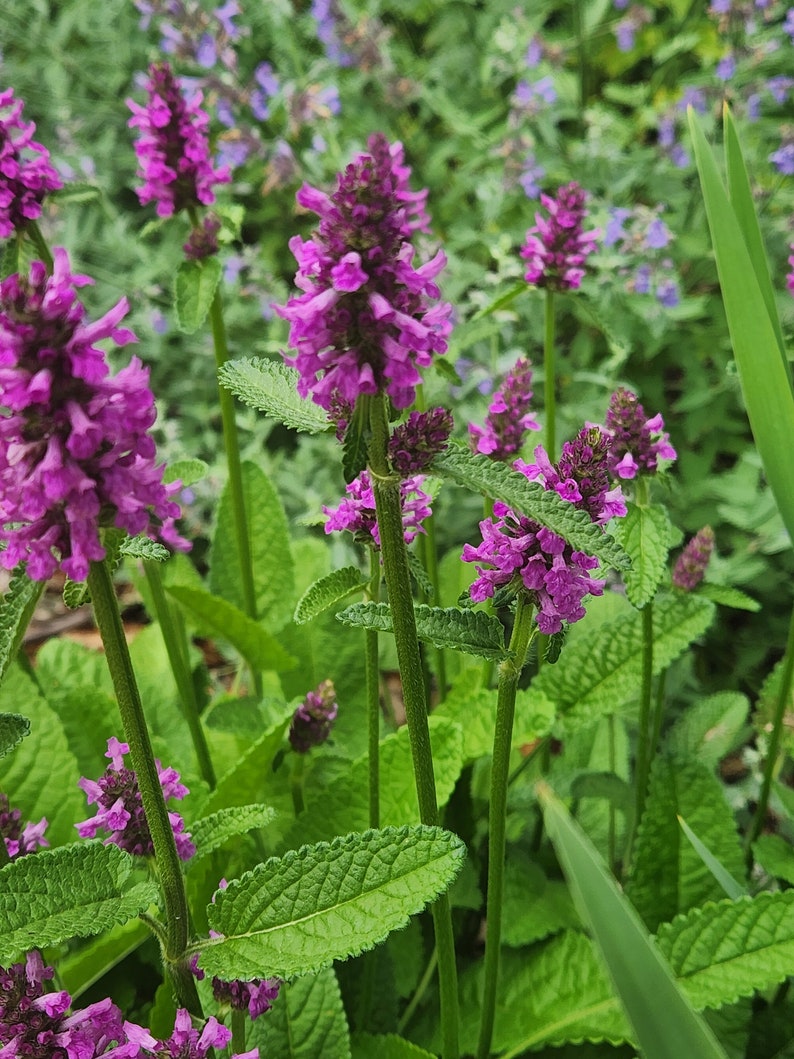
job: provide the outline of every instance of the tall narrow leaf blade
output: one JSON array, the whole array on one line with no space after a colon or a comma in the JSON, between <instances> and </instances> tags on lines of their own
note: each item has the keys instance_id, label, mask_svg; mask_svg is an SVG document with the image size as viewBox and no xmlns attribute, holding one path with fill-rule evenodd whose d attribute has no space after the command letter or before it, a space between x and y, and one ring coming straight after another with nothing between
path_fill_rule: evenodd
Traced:
<instances>
[{"instance_id":1,"label":"tall narrow leaf blade","mask_svg":"<svg viewBox=\"0 0 794 1059\"><path fill-rule=\"evenodd\" d=\"M632 907L620 891L594 847L546 784L539 784L538 791L546 825L581 913L590 926L635 1033L645 1059L680 1059L683 1055L705 1059L726 1059L725 1053L704 1020L696 1013L676 982L671 971Z\"/></svg>"},{"instance_id":2,"label":"tall narrow leaf blade","mask_svg":"<svg viewBox=\"0 0 794 1059\"><path fill-rule=\"evenodd\" d=\"M684 833L704 863L725 892L728 897L735 899L747 893L746 887L736 881L734 877L712 853L709 849L698 837L683 818L679 814L678 821Z\"/></svg>"}]
</instances>

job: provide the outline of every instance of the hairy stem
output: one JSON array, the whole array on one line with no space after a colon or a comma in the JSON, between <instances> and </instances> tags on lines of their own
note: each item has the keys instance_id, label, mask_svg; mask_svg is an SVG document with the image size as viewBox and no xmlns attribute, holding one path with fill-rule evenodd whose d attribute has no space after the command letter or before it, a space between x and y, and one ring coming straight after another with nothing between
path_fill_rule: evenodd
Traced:
<instances>
[{"instance_id":1,"label":"hairy stem","mask_svg":"<svg viewBox=\"0 0 794 1059\"><path fill-rule=\"evenodd\" d=\"M380 774L379 764L380 718L379 638L376 630L365 630L366 651L365 655L368 723L369 818L369 827L376 828L380 827L379 796ZM380 593L380 584L381 574L379 554L373 547L370 551L370 582L367 594L371 601L378 602Z\"/></svg>"}]
</instances>

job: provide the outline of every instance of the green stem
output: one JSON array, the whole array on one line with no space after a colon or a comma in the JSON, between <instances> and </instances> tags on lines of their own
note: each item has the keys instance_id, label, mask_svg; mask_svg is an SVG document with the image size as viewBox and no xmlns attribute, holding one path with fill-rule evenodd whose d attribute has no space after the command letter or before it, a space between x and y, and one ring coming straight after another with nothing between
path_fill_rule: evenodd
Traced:
<instances>
[{"instance_id":1,"label":"green stem","mask_svg":"<svg viewBox=\"0 0 794 1059\"><path fill-rule=\"evenodd\" d=\"M205 734L200 719L200 708L190 668L187 641L181 615L166 597L158 562L145 561L144 568L151 595L156 618L159 624L180 698L185 719L188 726L202 775L212 790L216 785L216 778Z\"/></svg>"},{"instance_id":2,"label":"green stem","mask_svg":"<svg viewBox=\"0 0 794 1059\"><path fill-rule=\"evenodd\" d=\"M410 1001L403 1014L398 1021L397 1027L398 1033L402 1035L405 1029L409 1024L415 1012L426 992L434 975L438 961L438 951L434 948L425 970Z\"/></svg>"},{"instance_id":3,"label":"green stem","mask_svg":"<svg viewBox=\"0 0 794 1059\"><path fill-rule=\"evenodd\" d=\"M554 293L552 289L546 287L545 310L544 345L544 410L546 418L545 446L549 459L554 462L556 455L556 443L555 424L556 412L555 371L555 334Z\"/></svg>"},{"instance_id":4,"label":"green stem","mask_svg":"<svg viewBox=\"0 0 794 1059\"><path fill-rule=\"evenodd\" d=\"M231 1030L232 1034L231 1045L232 1054L236 1054L244 1052L246 1044L246 1012L241 1009L232 1008L231 1013Z\"/></svg>"},{"instance_id":5,"label":"green stem","mask_svg":"<svg viewBox=\"0 0 794 1059\"><path fill-rule=\"evenodd\" d=\"M421 823L437 827L439 820L427 710L427 702L422 663L417 636L409 570L404 540L399 479L390 473L387 454L389 433L385 396L381 394L371 399L371 437L369 459L380 536L384 570L402 684ZM432 905L436 942L439 954L439 976L443 1059L459 1059L457 979L451 911L447 896L443 895Z\"/></svg>"},{"instance_id":6,"label":"green stem","mask_svg":"<svg viewBox=\"0 0 794 1059\"><path fill-rule=\"evenodd\" d=\"M296 817L300 815L304 809L303 791L305 762L304 761L304 755L296 752L293 756L294 757L291 775L291 788L293 804Z\"/></svg>"},{"instance_id":7,"label":"green stem","mask_svg":"<svg viewBox=\"0 0 794 1059\"><path fill-rule=\"evenodd\" d=\"M774 773L777 763L786 708L791 696L792 682L794 675L794 610L792 610L787 641L785 658L773 721L773 725L764 766L762 786L754 816L746 838L745 849L749 860L752 854L752 845L761 833L766 816Z\"/></svg>"},{"instance_id":8,"label":"green stem","mask_svg":"<svg viewBox=\"0 0 794 1059\"><path fill-rule=\"evenodd\" d=\"M486 918L485 981L477 1056L481 1059L489 1059L494 1024L501 938L506 839L505 834L508 784L516 694L519 680L532 636L532 607L521 593L518 597L516 613L510 644L511 655L500 666L491 776L489 811L489 846Z\"/></svg>"},{"instance_id":9,"label":"green stem","mask_svg":"<svg viewBox=\"0 0 794 1059\"><path fill-rule=\"evenodd\" d=\"M233 395L220 384L218 389L224 440L229 477L235 535L239 560L244 609L249 618L256 620L257 613L250 543L250 534L245 504L242 471ZM216 365L219 369L229 358L220 289L216 288L209 314L213 339ZM259 698L262 694L262 680L260 672L253 672L254 691Z\"/></svg>"},{"instance_id":10,"label":"green stem","mask_svg":"<svg viewBox=\"0 0 794 1059\"><path fill-rule=\"evenodd\" d=\"M608 867L614 874L616 865L616 811L614 803L611 799L608 806ZM609 769L611 773L615 774L616 766L615 713L610 713L607 719L608 727L608 753Z\"/></svg>"},{"instance_id":11,"label":"green stem","mask_svg":"<svg viewBox=\"0 0 794 1059\"><path fill-rule=\"evenodd\" d=\"M640 696L640 703L636 771L635 812L634 827L635 831L641 820L645 805L651 758L651 710L653 663L653 601L646 604L642 611L642 682Z\"/></svg>"},{"instance_id":12,"label":"green stem","mask_svg":"<svg viewBox=\"0 0 794 1059\"><path fill-rule=\"evenodd\" d=\"M587 46L582 15L582 5L580 0L573 0L572 9L578 57L579 87L579 123L580 133L584 135L585 125L584 117L588 93L588 65Z\"/></svg>"},{"instance_id":13,"label":"green stem","mask_svg":"<svg viewBox=\"0 0 794 1059\"><path fill-rule=\"evenodd\" d=\"M366 652L365 663L368 710L368 760L369 782L369 826L374 829L380 826L379 795L380 693L379 650L379 638L376 630L366 630L365 635ZM370 600L374 602L379 601L381 572L379 552L372 548L370 552L370 582L367 594Z\"/></svg>"},{"instance_id":14,"label":"green stem","mask_svg":"<svg viewBox=\"0 0 794 1059\"><path fill-rule=\"evenodd\" d=\"M102 640L134 769L136 774L144 811L151 836L166 916L165 969L174 986L179 1003L196 1015L202 1014L193 978L184 960L189 934L189 914L181 865L160 782L159 777L109 568L105 562L91 562L88 580L96 621Z\"/></svg>"}]
</instances>

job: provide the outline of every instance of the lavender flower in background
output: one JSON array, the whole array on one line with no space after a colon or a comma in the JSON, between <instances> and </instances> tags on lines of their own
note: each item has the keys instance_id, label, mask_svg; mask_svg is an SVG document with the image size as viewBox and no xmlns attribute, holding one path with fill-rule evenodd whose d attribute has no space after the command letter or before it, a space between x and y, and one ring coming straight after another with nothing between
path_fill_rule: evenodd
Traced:
<instances>
[{"instance_id":1,"label":"lavender flower in background","mask_svg":"<svg viewBox=\"0 0 794 1059\"><path fill-rule=\"evenodd\" d=\"M537 199L541 193L541 187L539 182L545 177L546 171L544 167L536 162L534 154L530 152L524 159L518 181L524 191L525 195L531 200Z\"/></svg>"},{"instance_id":2,"label":"lavender flower in background","mask_svg":"<svg viewBox=\"0 0 794 1059\"><path fill-rule=\"evenodd\" d=\"M21 120L23 102L14 98L13 88L0 91L0 238L6 238L23 229L29 221L37 219L42 214L42 203L47 193L63 187L60 177L50 162L50 155L46 148L34 140L35 124Z\"/></svg>"},{"instance_id":3,"label":"lavender flower in background","mask_svg":"<svg viewBox=\"0 0 794 1059\"><path fill-rule=\"evenodd\" d=\"M646 6L638 4L632 4L626 16L618 21L614 28L615 36L618 48L622 52L630 52L634 47L636 34L646 25L652 21L652 13ZM625 11L629 4L616 5L615 6Z\"/></svg>"},{"instance_id":4,"label":"lavender flower in background","mask_svg":"<svg viewBox=\"0 0 794 1059\"><path fill-rule=\"evenodd\" d=\"M49 843L43 835L49 823L44 817L36 824L29 822L22 826L22 815L19 809L11 809L8 798L5 794L0 793L0 836L4 840L8 855L12 859L33 853L36 849L49 847Z\"/></svg>"},{"instance_id":5,"label":"lavender flower in background","mask_svg":"<svg viewBox=\"0 0 794 1059\"><path fill-rule=\"evenodd\" d=\"M657 129L657 141L660 148L676 168L687 168L691 163L691 159L686 149L677 137L677 118L673 113L660 116Z\"/></svg>"},{"instance_id":6,"label":"lavender flower in background","mask_svg":"<svg viewBox=\"0 0 794 1059\"><path fill-rule=\"evenodd\" d=\"M789 247L792 253L788 258L788 263L790 267L790 270L786 277L787 287L790 292L794 295L794 243Z\"/></svg>"},{"instance_id":7,"label":"lavender flower in background","mask_svg":"<svg viewBox=\"0 0 794 1059\"><path fill-rule=\"evenodd\" d=\"M668 257L661 258L658 253L669 246L673 238L672 233L659 215L660 207L637 206L632 208L620 207L610 208L603 241L604 248L612 249L626 260L622 265L612 257L607 260L608 270L626 276L626 290L638 294L654 294L659 302L668 309L678 304L680 300L679 288L672 261Z\"/></svg>"},{"instance_id":8,"label":"lavender flower in background","mask_svg":"<svg viewBox=\"0 0 794 1059\"><path fill-rule=\"evenodd\" d=\"M557 100L557 92L552 77L547 75L534 82L523 79L518 82L515 92L511 101L512 105L528 117L535 116L548 106Z\"/></svg>"},{"instance_id":9,"label":"lavender flower in background","mask_svg":"<svg viewBox=\"0 0 794 1059\"><path fill-rule=\"evenodd\" d=\"M789 8L786 13L785 19L782 27L784 32L788 35L792 44L794 44L794 8Z\"/></svg>"},{"instance_id":10,"label":"lavender flower in background","mask_svg":"<svg viewBox=\"0 0 794 1059\"><path fill-rule=\"evenodd\" d=\"M769 159L781 174L786 176L790 176L794 175L794 141L790 141L783 143L779 149L769 155Z\"/></svg>"},{"instance_id":11,"label":"lavender flower in background","mask_svg":"<svg viewBox=\"0 0 794 1059\"><path fill-rule=\"evenodd\" d=\"M675 587L684 591L691 591L702 581L715 544L715 535L710 526L705 526L692 537L675 563L672 575L672 582Z\"/></svg>"},{"instance_id":12,"label":"lavender flower in background","mask_svg":"<svg viewBox=\"0 0 794 1059\"><path fill-rule=\"evenodd\" d=\"M98 805L95 816L74 826L82 838L94 838L100 829L111 832L104 844L112 843L131 854L139 856L153 856L154 849L140 794L136 773L124 765L124 756L129 753L128 744L119 742L114 736L108 740L107 756L112 763L97 782L84 777L77 782L87 796L88 805ZM165 768L156 760L157 769L164 799L182 800L190 792L180 781L179 773L172 768ZM196 851L189 834L184 832L184 821L179 813L170 810L169 817L180 859L189 860Z\"/></svg>"},{"instance_id":13,"label":"lavender flower in background","mask_svg":"<svg viewBox=\"0 0 794 1059\"><path fill-rule=\"evenodd\" d=\"M136 191L142 205L155 201L157 216L168 217L183 209L212 204L215 200L214 188L216 184L229 182L231 176L227 166L213 168L207 137L208 116L201 108L203 96L200 90L185 100L178 81L166 62L151 65L146 86L149 98L145 107L128 98L127 104L134 114L127 124L141 131L135 147L139 162L139 176L145 183Z\"/></svg>"},{"instance_id":14,"label":"lavender flower in background","mask_svg":"<svg viewBox=\"0 0 794 1059\"><path fill-rule=\"evenodd\" d=\"M657 282L656 289L656 298L663 307L668 308L674 308L680 304L680 295L678 285L674 278L669 276L661 279Z\"/></svg>"},{"instance_id":15,"label":"lavender flower in background","mask_svg":"<svg viewBox=\"0 0 794 1059\"><path fill-rule=\"evenodd\" d=\"M736 69L736 60L733 53L727 53L717 64L715 71L715 76L720 80L724 82L728 81L735 75Z\"/></svg>"},{"instance_id":16,"label":"lavender flower in background","mask_svg":"<svg viewBox=\"0 0 794 1059\"><path fill-rule=\"evenodd\" d=\"M298 392L329 410L334 393L353 405L360 394L388 393L397 408L410 406L421 378L418 368L430 365L433 355L446 352L451 305L430 302L440 297L434 280L447 262L441 250L428 263L413 267L412 233L429 229L425 207L426 192L411 192L408 183L410 169L405 165L402 147L377 134L369 139L369 153L358 155L339 177L336 190L329 196L305 184L296 196L300 205L320 215L320 225L309 242L295 236L289 244L299 263L296 284L304 293L275 308L290 324L289 342L298 355L284 359L299 370Z\"/></svg>"},{"instance_id":17,"label":"lavender flower in background","mask_svg":"<svg viewBox=\"0 0 794 1059\"><path fill-rule=\"evenodd\" d=\"M398 474L404 477L410 477L426 469L437 455L445 449L453 426L452 414L441 406L426 412L411 412L406 422L397 426L390 437L388 451L392 469Z\"/></svg>"},{"instance_id":18,"label":"lavender flower in background","mask_svg":"<svg viewBox=\"0 0 794 1059\"><path fill-rule=\"evenodd\" d=\"M366 470L345 487L347 495L336 509L324 506L322 510L328 517L325 526L325 533L341 530L346 530L354 534L367 544L372 540L380 548L380 539L376 516L375 498L369 474ZM400 484L405 542L410 544L420 532L424 532L421 524L431 513L431 498L422 488L424 476L418 475L401 480Z\"/></svg>"},{"instance_id":19,"label":"lavender flower in background","mask_svg":"<svg viewBox=\"0 0 794 1059\"><path fill-rule=\"evenodd\" d=\"M655 474L660 470L659 461L674 461L677 457L676 451L671 444L661 414L648 418L636 394L621 386L611 396L606 416L606 430L611 438L611 449L608 463L610 472L613 476L623 479L633 479L639 474Z\"/></svg>"},{"instance_id":20,"label":"lavender flower in background","mask_svg":"<svg viewBox=\"0 0 794 1059\"><path fill-rule=\"evenodd\" d=\"M270 63L264 62L258 65L254 72L254 79L258 87L252 90L249 99L249 104L254 117L259 121L265 121L270 117L269 101L279 90L279 81Z\"/></svg>"},{"instance_id":21,"label":"lavender flower in background","mask_svg":"<svg viewBox=\"0 0 794 1059\"><path fill-rule=\"evenodd\" d=\"M317 25L317 35L324 47L328 59L335 64L342 67L354 65L355 57L345 49L340 38L342 15L336 0L312 0L310 12Z\"/></svg>"},{"instance_id":22,"label":"lavender flower in background","mask_svg":"<svg viewBox=\"0 0 794 1059\"><path fill-rule=\"evenodd\" d=\"M588 256L594 252L599 234L596 230L585 232L582 227L587 214L585 206L586 194L575 181L559 189L556 197L541 194L541 202L548 212L548 219L539 213L535 215L536 225L528 231L521 255L528 262L525 278L528 283L558 291L577 289L585 273L583 266Z\"/></svg>"},{"instance_id":23,"label":"lavender flower in background","mask_svg":"<svg viewBox=\"0 0 794 1059\"><path fill-rule=\"evenodd\" d=\"M331 680L325 680L313 691L308 692L303 702L296 710L293 716L289 731L289 741L293 750L302 754L327 741L338 713L338 706L334 684Z\"/></svg>"},{"instance_id":24,"label":"lavender flower in background","mask_svg":"<svg viewBox=\"0 0 794 1059\"><path fill-rule=\"evenodd\" d=\"M91 561L104 559L99 527L114 525L133 535L144 533L161 538L175 547L188 548L173 525L180 512L172 498L180 483L162 484L163 467L155 464L156 450L149 432L156 414L147 371L136 357L115 376L110 376L104 353L94 343L108 337L121 346L136 340L132 332L118 325L129 309L125 297L96 322L85 321L85 309L76 296L76 289L92 282L88 276L72 274L66 250L55 248L52 276L41 262L32 262L29 279L14 274L0 283L0 385L7 414L0 416L0 539L8 544L0 554L0 564L8 569L25 560L29 578L46 581L59 567L73 580L84 580Z\"/></svg>"},{"instance_id":25,"label":"lavender flower in background","mask_svg":"<svg viewBox=\"0 0 794 1059\"><path fill-rule=\"evenodd\" d=\"M521 357L497 391L489 407L484 428L472 423L468 426L473 451L489 455L493 460L508 461L514 458L520 450L527 432L540 429L539 425L529 413L533 392L531 388L532 373L530 360Z\"/></svg>"},{"instance_id":26,"label":"lavender flower in background","mask_svg":"<svg viewBox=\"0 0 794 1059\"><path fill-rule=\"evenodd\" d=\"M770 78L766 81L766 86L776 103L781 104L786 104L791 89L794 84L794 78L782 75Z\"/></svg>"}]
</instances>

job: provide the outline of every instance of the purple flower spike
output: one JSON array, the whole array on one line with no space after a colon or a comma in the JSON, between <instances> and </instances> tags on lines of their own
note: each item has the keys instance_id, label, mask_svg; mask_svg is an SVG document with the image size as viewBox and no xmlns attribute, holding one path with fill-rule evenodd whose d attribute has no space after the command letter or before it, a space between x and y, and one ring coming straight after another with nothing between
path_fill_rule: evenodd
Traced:
<instances>
[{"instance_id":1,"label":"purple flower spike","mask_svg":"<svg viewBox=\"0 0 794 1059\"><path fill-rule=\"evenodd\" d=\"M428 412L411 412L407 421L396 427L389 441L389 457L394 472L406 477L415 475L428 467L436 455L446 449L449 436L453 426L452 414L442 407L437 407Z\"/></svg>"},{"instance_id":2,"label":"purple flower spike","mask_svg":"<svg viewBox=\"0 0 794 1059\"><path fill-rule=\"evenodd\" d=\"M612 439L610 462L610 471L616 478L631 479L640 474L656 474L659 469L659 460L672 461L678 457L664 429L664 423L661 414L648 418L636 394L622 387L612 394L606 416L606 428Z\"/></svg>"},{"instance_id":3,"label":"purple flower spike","mask_svg":"<svg viewBox=\"0 0 794 1059\"><path fill-rule=\"evenodd\" d=\"M212 204L215 200L213 185L230 182L231 176L228 167L213 168L207 138L208 115L201 109L202 95L200 90L186 99L168 63L162 62L150 66L147 88L149 99L144 107L129 98L127 104L134 114L127 125L140 129L140 137L134 147L139 161L139 175L145 184L136 192L142 205L155 201L157 216L168 217L182 209Z\"/></svg>"},{"instance_id":4,"label":"purple flower spike","mask_svg":"<svg viewBox=\"0 0 794 1059\"><path fill-rule=\"evenodd\" d=\"M62 181L50 162L50 155L45 147L33 140L35 124L21 121L23 103L15 99L12 88L0 91L0 111L9 111L0 116L0 237L5 238L24 229L28 221L38 218L42 211L42 202L47 192L62 188Z\"/></svg>"},{"instance_id":5,"label":"purple flower spike","mask_svg":"<svg viewBox=\"0 0 794 1059\"><path fill-rule=\"evenodd\" d=\"M37 824L29 823L22 826L21 819L21 811L17 809L10 809L8 797L0 792L0 835L4 840L8 854L11 859L33 853L38 848L46 848L50 846L44 835L48 822L46 818L42 818Z\"/></svg>"},{"instance_id":6,"label":"purple flower spike","mask_svg":"<svg viewBox=\"0 0 794 1059\"><path fill-rule=\"evenodd\" d=\"M29 578L46 581L59 566L72 580L84 580L91 561L104 559L99 533L100 526L114 525L132 534L158 535L176 547L188 547L173 527L181 509L170 497L180 486L162 484L163 468L155 465L155 446L149 432L156 414L147 371L136 357L115 376L110 376L104 353L94 343L108 337L120 346L136 340L133 332L118 326L128 310L127 298L123 298L99 320L89 323L75 289L92 282L87 276L71 274L67 251L56 247L52 276L39 261L32 262L29 279L15 274L0 282L0 389L6 414L0 416L0 539L8 544L0 554L0 565L8 569L25 560Z\"/></svg>"},{"instance_id":7,"label":"purple flower spike","mask_svg":"<svg viewBox=\"0 0 794 1059\"><path fill-rule=\"evenodd\" d=\"M701 529L690 540L677 560L673 570L672 582L675 587L685 591L691 591L702 581L715 544L715 534L709 525Z\"/></svg>"},{"instance_id":8,"label":"purple flower spike","mask_svg":"<svg viewBox=\"0 0 794 1059\"><path fill-rule=\"evenodd\" d=\"M113 737L108 740L108 750L105 756L111 760L111 765L97 782L82 777L78 782L87 796L87 802L98 806L95 816L76 825L79 835L85 838L94 838L100 829L111 832L104 844L115 844L133 855L150 856L155 852L144 812L136 773L124 765L124 756L129 753L129 746ZM161 787L165 799L181 800L190 792L180 781L179 774L172 768L164 768L156 761ZM188 834L184 832L184 821L178 812L168 813L174 835L179 857L183 860L189 859L197 852Z\"/></svg>"},{"instance_id":9,"label":"purple flower spike","mask_svg":"<svg viewBox=\"0 0 794 1059\"><path fill-rule=\"evenodd\" d=\"M369 139L369 153L358 155L339 177L336 189L330 196L305 184L297 194L298 204L320 216L319 228L307 243L295 236L289 243L299 265L295 283L303 292L275 310L290 323L289 343L298 354L285 360L299 371L298 391L328 410L336 399L354 405L359 395L386 391L398 409L411 405L421 378L418 368L430 365L433 355L446 352L451 305L429 303L440 296L435 280L447 261L441 250L428 263L413 267L412 232L427 230L426 192L412 192L408 185L410 170L404 163L402 146L376 134Z\"/></svg>"},{"instance_id":10,"label":"purple flower spike","mask_svg":"<svg viewBox=\"0 0 794 1059\"><path fill-rule=\"evenodd\" d=\"M366 470L345 487L347 495L336 509L323 507L323 512L329 517L325 525L325 532L330 533L337 530L347 530L362 537L364 541L374 540L375 544L380 547L379 531L376 518L375 498L368 472ZM401 495L405 543L411 543L419 532L423 532L421 524L431 513L431 497L421 489L425 477L418 475L401 480Z\"/></svg>"},{"instance_id":11,"label":"purple flower spike","mask_svg":"<svg viewBox=\"0 0 794 1059\"><path fill-rule=\"evenodd\" d=\"M559 189L557 197L541 195L541 201L549 214L548 219L536 213L536 225L528 231L525 244L520 254L528 263L525 278L528 283L558 291L578 288L585 273L583 266L587 258L596 248L599 231L584 232L582 226L587 213L585 206L585 193L577 183L573 182Z\"/></svg>"},{"instance_id":12,"label":"purple flower spike","mask_svg":"<svg viewBox=\"0 0 794 1059\"><path fill-rule=\"evenodd\" d=\"M252 1021L268 1011L279 994L281 983L280 979L270 979L246 981L235 980L231 982L225 982L217 978L212 978L213 996L219 1005L228 1007L233 1010L247 1010Z\"/></svg>"},{"instance_id":13,"label":"purple flower spike","mask_svg":"<svg viewBox=\"0 0 794 1059\"><path fill-rule=\"evenodd\" d=\"M328 739L338 712L335 687L331 680L325 680L315 690L308 693L304 701L296 710L289 729L289 740L293 750L302 754L308 752L312 747L320 745Z\"/></svg>"},{"instance_id":14,"label":"purple flower spike","mask_svg":"<svg viewBox=\"0 0 794 1059\"><path fill-rule=\"evenodd\" d=\"M205 1059L212 1048L224 1048L230 1041L232 1036L231 1031L224 1026L214 1017L210 1017L201 1030L193 1028L191 1016L186 1009L178 1009L175 1020L174 1030L169 1040L161 1042L154 1041L155 1055L160 1059ZM259 1059L259 1052L256 1048L245 1053L236 1055L233 1059ZM152 1047L146 1043L145 1047Z\"/></svg>"},{"instance_id":15,"label":"purple flower spike","mask_svg":"<svg viewBox=\"0 0 794 1059\"><path fill-rule=\"evenodd\" d=\"M529 413L529 409L533 394L531 387L532 372L529 359L520 358L495 395L489 407L485 427L470 423L469 432L474 451L488 455L494 460L507 461L514 459L520 449L527 432L541 429L539 425Z\"/></svg>"}]
</instances>

